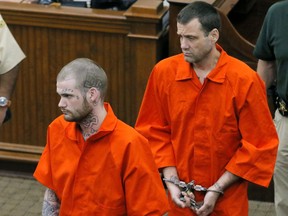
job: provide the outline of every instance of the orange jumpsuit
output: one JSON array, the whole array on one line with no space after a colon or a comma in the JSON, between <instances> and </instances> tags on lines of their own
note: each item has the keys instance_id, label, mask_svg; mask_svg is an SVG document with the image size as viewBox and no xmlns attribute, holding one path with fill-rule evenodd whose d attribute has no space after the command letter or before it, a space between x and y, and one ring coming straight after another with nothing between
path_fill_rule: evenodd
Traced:
<instances>
[{"instance_id":1,"label":"orange jumpsuit","mask_svg":"<svg viewBox=\"0 0 288 216\"><path fill-rule=\"evenodd\" d=\"M53 190L57 195L61 202L60 211L60 216L115 216L132 215L136 216L149 215L157 216L162 215L167 212L169 207L168 200L150 149L147 140L132 128L116 118L110 106L105 104L108 113L98 132L87 140L85 142L76 123L67 122L61 115L49 125L47 137L47 143L37 167L34 173L34 177L45 186Z\"/></svg>"},{"instance_id":2,"label":"orange jumpsuit","mask_svg":"<svg viewBox=\"0 0 288 216\"><path fill-rule=\"evenodd\" d=\"M224 195L219 197L212 215L243 216L248 215L247 185L249 181L253 183L267 187L272 177L278 144L278 139L270 112L268 108L264 84L256 73L244 63L228 55L218 44L217 49L222 53L216 66L209 74L202 85L198 79L195 72L188 62L184 60L183 54L173 56L159 62L154 68L150 76L144 96L135 128L148 139L158 168L175 165L180 179L189 182L193 180L198 184L208 188L215 183L222 174L227 170L247 181L240 181L234 184L226 190ZM183 209L177 208L170 200L170 204L172 209L169 215L194 215L189 208ZM204 192L195 192L197 201L203 200Z\"/></svg>"}]
</instances>

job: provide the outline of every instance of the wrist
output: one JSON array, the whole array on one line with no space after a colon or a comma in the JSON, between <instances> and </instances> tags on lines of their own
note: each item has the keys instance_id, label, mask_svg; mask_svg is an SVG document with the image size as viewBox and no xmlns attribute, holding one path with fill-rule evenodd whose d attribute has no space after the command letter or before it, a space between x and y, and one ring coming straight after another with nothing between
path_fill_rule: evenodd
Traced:
<instances>
[{"instance_id":1,"label":"wrist","mask_svg":"<svg viewBox=\"0 0 288 216\"><path fill-rule=\"evenodd\" d=\"M0 96L0 107L3 107L1 108L6 107L4 108L10 107L11 103L11 100L10 100L3 96Z\"/></svg>"},{"instance_id":2,"label":"wrist","mask_svg":"<svg viewBox=\"0 0 288 216\"><path fill-rule=\"evenodd\" d=\"M224 190L222 186L217 182L213 185L217 190L218 190L222 192L223 194L224 192Z\"/></svg>"},{"instance_id":3,"label":"wrist","mask_svg":"<svg viewBox=\"0 0 288 216\"><path fill-rule=\"evenodd\" d=\"M212 192L217 193L221 195L224 195L224 190L222 186L220 186L217 182L209 188L208 187L207 192Z\"/></svg>"}]
</instances>

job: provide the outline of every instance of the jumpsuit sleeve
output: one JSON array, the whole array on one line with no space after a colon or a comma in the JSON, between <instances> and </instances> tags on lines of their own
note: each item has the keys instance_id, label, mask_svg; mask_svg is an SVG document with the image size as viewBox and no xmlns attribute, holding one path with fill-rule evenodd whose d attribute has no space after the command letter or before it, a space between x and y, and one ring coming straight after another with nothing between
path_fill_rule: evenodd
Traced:
<instances>
[{"instance_id":1,"label":"jumpsuit sleeve","mask_svg":"<svg viewBox=\"0 0 288 216\"><path fill-rule=\"evenodd\" d=\"M150 149L147 140L143 137L137 133L139 135L134 137L132 141L126 146L125 152L123 156L124 160L122 167L123 179L125 191L126 204L127 212L129 216L135 215L153 215L158 216L162 215L168 211L169 207L168 200L165 191L164 186L161 180L160 175L156 166Z\"/></svg>"},{"instance_id":2,"label":"jumpsuit sleeve","mask_svg":"<svg viewBox=\"0 0 288 216\"><path fill-rule=\"evenodd\" d=\"M50 153L49 142L49 138L47 138L47 143L43 151L39 161L37 165L36 169L33 175L35 179L48 188L49 188L54 191L55 191L52 178L51 162ZM49 134L49 130L48 128L48 132ZM48 134L47 137L49 137Z\"/></svg>"},{"instance_id":3,"label":"jumpsuit sleeve","mask_svg":"<svg viewBox=\"0 0 288 216\"><path fill-rule=\"evenodd\" d=\"M169 123L168 106L167 102L165 98L165 86L162 79L161 79L157 70L157 64L152 71L148 81L142 102L136 123L135 129L147 138L149 142L157 167L161 168L169 166L175 166L175 159L173 150L171 142L171 129Z\"/></svg>"},{"instance_id":4,"label":"jumpsuit sleeve","mask_svg":"<svg viewBox=\"0 0 288 216\"><path fill-rule=\"evenodd\" d=\"M243 101L239 113L239 129L242 137L241 141L242 145L236 152L236 153L229 162L226 167L227 170L251 182L261 186L268 187L273 175L274 167L276 159L278 144L278 138L275 126L273 122L271 114L269 110L266 96L264 83L260 78L257 73L253 73L253 81L246 92L240 92Z\"/></svg>"}]
</instances>

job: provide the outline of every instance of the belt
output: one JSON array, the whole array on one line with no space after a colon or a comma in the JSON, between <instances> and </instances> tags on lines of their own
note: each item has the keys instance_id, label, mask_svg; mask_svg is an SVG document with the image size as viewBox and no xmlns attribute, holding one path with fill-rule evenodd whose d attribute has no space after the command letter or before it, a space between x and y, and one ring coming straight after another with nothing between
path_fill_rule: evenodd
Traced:
<instances>
[{"instance_id":1,"label":"belt","mask_svg":"<svg viewBox=\"0 0 288 216\"><path fill-rule=\"evenodd\" d=\"M282 98L277 95L276 100L276 105L278 109L280 114L283 116L288 117L288 105Z\"/></svg>"}]
</instances>

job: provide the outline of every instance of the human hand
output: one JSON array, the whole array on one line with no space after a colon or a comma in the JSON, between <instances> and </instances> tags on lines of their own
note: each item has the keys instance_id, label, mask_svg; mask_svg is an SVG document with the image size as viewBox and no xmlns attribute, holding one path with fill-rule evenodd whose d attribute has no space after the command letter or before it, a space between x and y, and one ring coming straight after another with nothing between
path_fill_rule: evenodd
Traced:
<instances>
[{"instance_id":1,"label":"human hand","mask_svg":"<svg viewBox=\"0 0 288 216\"><path fill-rule=\"evenodd\" d=\"M220 193L213 191L209 191L209 188L204 198L203 205L199 208L190 208L199 216L206 216L213 212L215 205L220 195Z\"/></svg>"},{"instance_id":2,"label":"human hand","mask_svg":"<svg viewBox=\"0 0 288 216\"><path fill-rule=\"evenodd\" d=\"M186 206L186 207L195 208L200 208L202 206L203 202L197 202L195 201L195 197L194 193L189 190L185 192L182 192L182 196L184 196L180 199L183 200L185 200Z\"/></svg>"},{"instance_id":3,"label":"human hand","mask_svg":"<svg viewBox=\"0 0 288 216\"><path fill-rule=\"evenodd\" d=\"M180 198L184 196L181 193L181 191L179 187L171 183L166 183L168 189L171 197L171 199L175 204L176 205L181 208L189 207L190 205L189 200L188 198L184 199L181 200Z\"/></svg>"}]
</instances>

